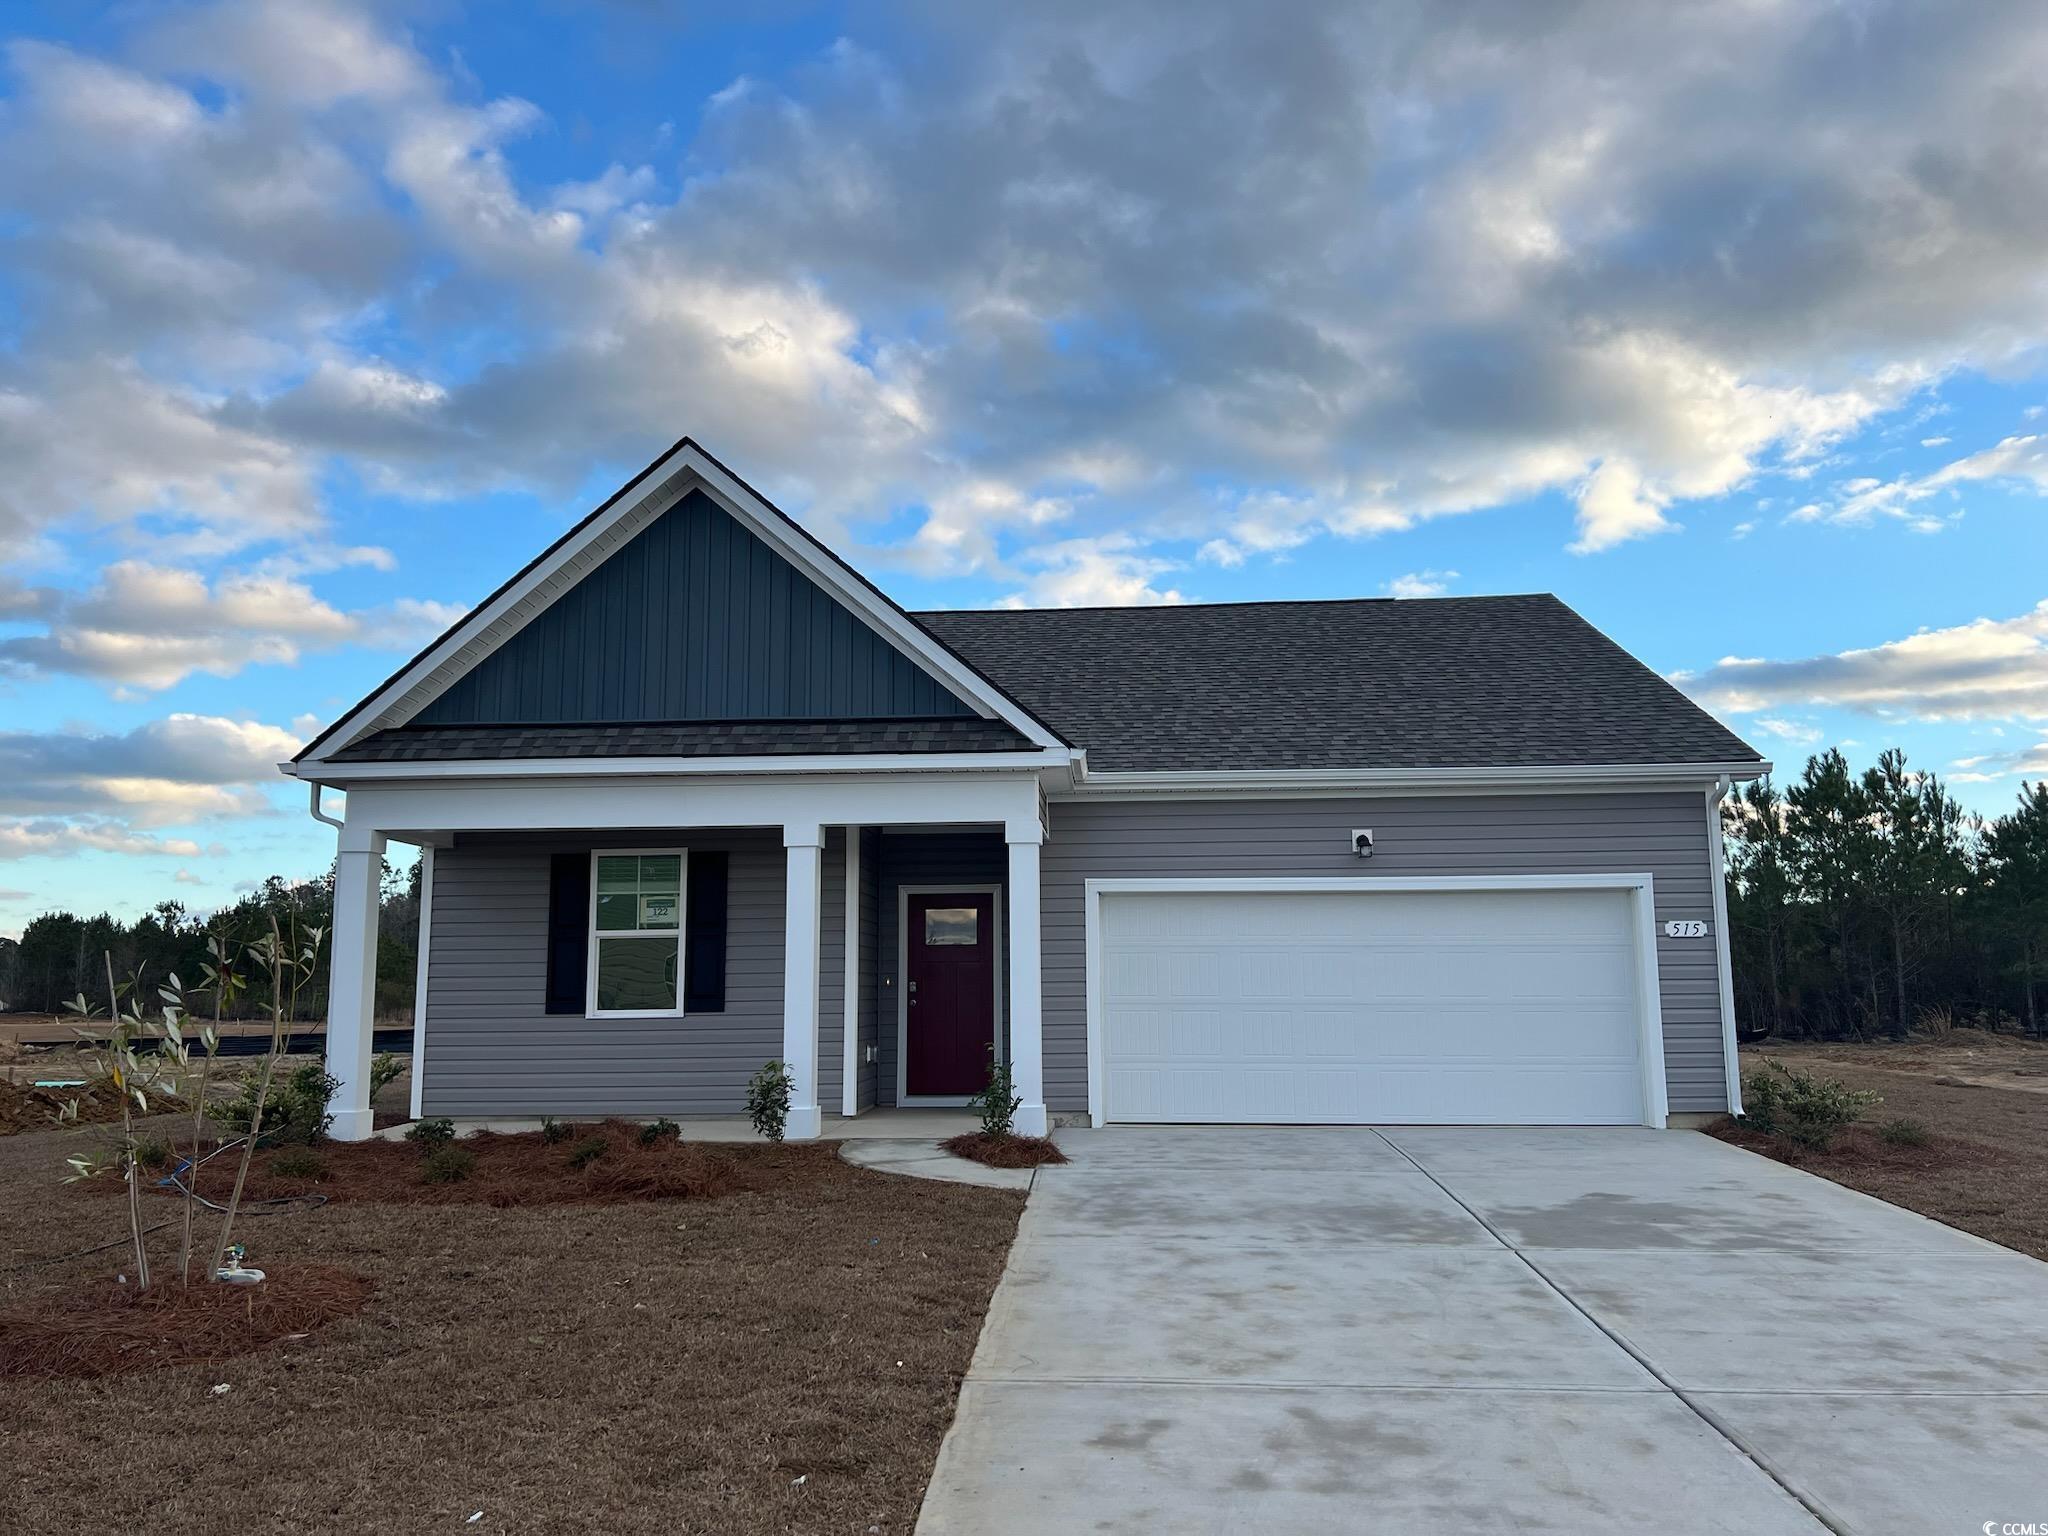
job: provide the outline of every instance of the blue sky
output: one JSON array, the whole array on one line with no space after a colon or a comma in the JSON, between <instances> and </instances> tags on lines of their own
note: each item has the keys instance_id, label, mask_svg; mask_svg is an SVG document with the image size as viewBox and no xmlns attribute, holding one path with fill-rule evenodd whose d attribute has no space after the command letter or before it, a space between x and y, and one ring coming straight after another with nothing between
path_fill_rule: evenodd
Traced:
<instances>
[{"instance_id":1,"label":"blue sky","mask_svg":"<svg viewBox=\"0 0 2048 1536\"><path fill-rule=\"evenodd\" d=\"M1234 4L1044 5L964 25L945 7L769 5L734 23L693 5L278 4L9 5L0 20L0 934L49 906L131 913L169 895L203 911L270 873L313 873L332 842L269 767L676 436L691 432L913 607L1555 591L1788 767L1836 742L1860 765L1895 743L1988 813L2048 768L2048 14L2035 4L1687 6L1300 6L1282 28Z\"/></svg>"}]
</instances>

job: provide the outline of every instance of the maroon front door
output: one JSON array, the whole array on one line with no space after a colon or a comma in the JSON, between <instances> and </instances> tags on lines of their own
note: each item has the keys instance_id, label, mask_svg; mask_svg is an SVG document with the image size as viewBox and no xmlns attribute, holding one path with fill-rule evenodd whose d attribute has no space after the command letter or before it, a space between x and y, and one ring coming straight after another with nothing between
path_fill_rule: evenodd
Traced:
<instances>
[{"instance_id":1,"label":"maroon front door","mask_svg":"<svg viewBox=\"0 0 2048 1536\"><path fill-rule=\"evenodd\" d=\"M906 1012L905 1083L908 1096L961 1097L977 1094L986 1086L995 1035L996 942L994 896L985 893L911 894L906 901Z\"/></svg>"}]
</instances>

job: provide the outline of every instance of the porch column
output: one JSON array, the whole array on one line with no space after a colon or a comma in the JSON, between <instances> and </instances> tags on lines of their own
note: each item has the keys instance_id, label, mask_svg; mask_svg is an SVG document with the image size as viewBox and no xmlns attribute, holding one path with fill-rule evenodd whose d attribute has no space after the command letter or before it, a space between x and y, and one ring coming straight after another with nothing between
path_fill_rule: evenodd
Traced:
<instances>
[{"instance_id":1,"label":"porch column","mask_svg":"<svg viewBox=\"0 0 2048 1536\"><path fill-rule=\"evenodd\" d=\"M792 1080L790 1108L785 1128L789 1140L817 1139L822 1119L819 1098L819 1037L822 852L823 833L820 824L785 824L786 892L783 1059Z\"/></svg>"},{"instance_id":2,"label":"porch column","mask_svg":"<svg viewBox=\"0 0 2048 1536\"><path fill-rule=\"evenodd\" d=\"M859 1095L861 1059L860 1021L861 957L862 826L856 824L845 827L842 1049L842 1115L851 1118L860 1113Z\"/></svg>"},{"instance_id":3,"label":"porch column","mask_svg":"<svg viewBox=\"0 0 2048 1536\"><path fill-rule=\"evenodd\" d=\"M340 834L334 887L325 1069L341 1083L330 1103L333 1115L330 1134L339 1141L359 1141L370 1137L372 1126L369 1085L372 1054L378 918L384 836L373 829L347 823Z\"/></svg>"},{"instance_id":4,"label":"porch column","mask_svg":"<svg viewBox=\"0 0 2048 1536\"><path fill-rule=\"evenodd\" d=\"M1009 991L1009 1057L1014 1092L1021 1098L1013 1126L1019 1135L1043 1136L1049 1127L1043 1087L1042 1008L1040 923L1040 847L1044 830L1035 815L1027 822L1009 822L1007 875Z\"/></svg>"}]
</instances>

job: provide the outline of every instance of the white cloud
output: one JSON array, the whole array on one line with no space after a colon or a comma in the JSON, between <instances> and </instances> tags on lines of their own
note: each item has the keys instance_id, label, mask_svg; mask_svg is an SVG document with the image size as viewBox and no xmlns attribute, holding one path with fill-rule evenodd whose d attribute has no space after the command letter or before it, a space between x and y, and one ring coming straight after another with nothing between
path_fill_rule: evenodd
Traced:
<instances>
[{"instance_id":1,"label":"white cloud","mask_svg":"<svg viewBox=\"0 0 2048 1536\"><path fill-rule=\"evenodd\" d=\"M1754 722L1755 728L1767 735L1794 745L1808 747L1818 744L1823 739L1824 733L1819 727L1807 722L1773 717L1761 717Z\"/></svg>"},{"instance_id":2,"label":"white cloud","mask_svg":"<svg viewBox=\"0 0 2048 1536\"><path fill-rule=\"evenodd\" d=\"M2048 719L2048 599L2029 612L2004 620L1980 619L1950 628L1930 629L1876 646L1789 660L1728 657L1699 674L1680 674L1681 685L1710 708L1736 714L1793 706L1846 708L1889 719L1939 720Z\"/></svg>"},{"instance_id":3,"label":"white cloud","mask_svg":"<svg viewBox=\"0 0 2048 1536\"><path fill-rule=\"evenodd\" d=\"M1024 589L1004 597L997 606L1016 608L1178 604L1185 600L1177 588L1157 589L1153 580L1177 568L1175 563L1135 553L1135 541L1121 536L1060 541L1027 552L1021 562L1034 569Z\"/></svg>"},{"instance_id":4,"label":"white cloud","mask_svg":"<svg viewBox=\"0 0 2048 1536\"><path fill-rule=\"evenodd\" d=\"M1384 584L1383 590L1390 596L1401 599L1431 598L1444 595L1459 576L1458 571L1430 569L1396 576Z\"/></svg>"},{"instance_id":5,"label":"white cloud","mask_svg":"<svg viewBox=\"0 0 2048 1536\"><path fill-rule=\"evenodd\" d=\"M1922 447L1930 448L1948 445L1952 440L1949 436L1939 435L1920 439Z\"/></svg>"},{"instance_id":6,"label":"white cloud","mask_svg":"<svg viewBox=\"0 0 2048 1536\"><path fill-rule=\"evenodd\" d=\"M131 855L167 855L193 858L202 852L200 845L188 838L156 838L115 823L102 821L23 821L0 819L0 859L63 856L89 850Z\"/></svg>"}]
</instances>

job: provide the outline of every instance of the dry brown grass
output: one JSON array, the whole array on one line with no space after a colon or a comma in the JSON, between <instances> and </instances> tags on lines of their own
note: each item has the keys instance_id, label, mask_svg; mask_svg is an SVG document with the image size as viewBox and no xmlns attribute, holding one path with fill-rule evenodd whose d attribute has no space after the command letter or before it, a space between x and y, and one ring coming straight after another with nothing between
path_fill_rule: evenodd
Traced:
<instances>
[{"instance_id":1,"label":"dry brown grass","mask_svg":"<svg viewBox=\"0 0 2048 1536\"><path fill-rule=\"evenodd\" d=\"M1816 1154L1737 1130L1720 1131L1724 1138L2037 1258L2048 1260L2048 1094L1935 1079L1923 1063L1924 1051L1899 1058L1897 1067L1870 1066L1870 1058L1886 1047L1821 1047L1772 1045L1766 1053L1884 1097L1833 1150ZM1905 1148L1886 1145L1872 1131L1877 1124L1902 1118L1921 1122L1934 1138L1927 1147ZM1744 1052L1745 1067L1755 1066L1759 1053Z\"/></svg>"},{"instance_id":2,"label":"dry brown grass","mask_svg":"<svg viewBox=\"0 0 2048 1536\"><path fill-rule=\"evenodd\" d=\"M943 1149L954 1155L995 1168L1028 1168L1069 1161L1050 1137L1008 1136L999 1137L980 1132L971 1132L950 1138L940 1143Z\"/></svg>"},{"instance_id":3,"label":"dry brown grass","mask_svg":"<svg viewBox=\"0 0 2048 1536\"><path fill-rule=\"evenodd\" d=\"M368 1277L377 1287L362 1311L301 1341L215 1366L179 1366L94 1381L0 1382L0 1462L8 1468L3 1525L11 1534L104 1529L160 1532L394 1530L601 1532L904 1532L910 1528L1023 1203L1016 1192L893 1178L830 1162L806 1179L713 1200L506 1208L338 1202L245 1219L237 1228L254 1264L327 1263ZM0 1144L1 1306L93 1284L119 1267L121 1251L25 1271L9 1266L119 1236L116 1205L55 1183L64 1138L32 1133ZM119 1460L142 1470L129 1492L95 1485L88 1469Z\"/></svg>"}]
</instances>

